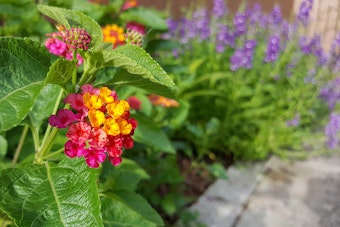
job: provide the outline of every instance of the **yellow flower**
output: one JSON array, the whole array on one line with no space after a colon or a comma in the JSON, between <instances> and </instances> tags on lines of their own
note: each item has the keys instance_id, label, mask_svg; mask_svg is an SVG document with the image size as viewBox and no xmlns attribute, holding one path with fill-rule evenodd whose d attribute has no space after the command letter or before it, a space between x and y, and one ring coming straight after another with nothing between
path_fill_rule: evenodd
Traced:
<instances>
[{"instance_id":1,"label":"yellow flower","mask_svg":"<svg viewBox=\"0 0 340 227\"><path fill-rule=\"evenodd\" d=\"M114 120L116 119L111 118L107 118L104 122L104 124L103 129L105 133L109 135L116 136L120 134L120 128L119 124Z\"/></svg>"},{"instance_id":2,"label":"yellow flower","mask_svg":"<svg viewBox=\"0 0 340 227\"><path fill-rule=\"evenodd\" d=\"M112 117L116 119L122 116L125 112L130 110L130 107L127 101L123 100L120 100L120 101L116 103L116 102L106 105L107 113Z\"/></svg>"},{"instance_id":3,"label":"yellow flower","mask_svg":"<svg viewBox=\"0 0 340 227\"><path fill-rule=\"evenodd\" d=\"M110 24L112 25L107 25L102 28L102 30L104 37L104 42L110 42L112 43L114 48L118 46L119 45L123 45L125 40L124 29L115 24Z\"/></svg>"},{"instance_id":4,"label":"yellow flower","mask_svg":"<svg viewBox=\"0 0 340 227\"><path fill-rule=\"evenodd\" d=\"M97 128L99 127L104 123L105 119L105 115L102 111L94 109L91 109L88 113L88 117L92 126L92 127Z\"/></svg>"},{"instance_id":5,"label":"yellow flower","mask_svg":"<svg viewBox=\"0 0 340 227\"><path fill-rule=\"evenodd\" d=\"M83 95L83 97L84 105L89 109L99 109L102 107L102 103L103 104L101 99L96 95L92 95L88 92Z\"/></svg>"}]
</instances>

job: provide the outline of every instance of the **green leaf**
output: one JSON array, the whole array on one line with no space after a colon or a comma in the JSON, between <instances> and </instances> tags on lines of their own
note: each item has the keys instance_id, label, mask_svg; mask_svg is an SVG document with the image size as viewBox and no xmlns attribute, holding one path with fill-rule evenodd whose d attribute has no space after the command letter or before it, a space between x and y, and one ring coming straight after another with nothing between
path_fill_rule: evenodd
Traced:
<instances>
[{"instance_id":1,"label":"green leaf","mask_svg":"<svg viewBox=\"0 0 340 227\"><path fill-rule=\"evenodd\" d=\"M102 208L103 222L105 226L110 227L120 227L118 226L127 227L141 227L139 226L147 227L151 227L162 226L163 222L161 218L153 208L148 204L146 200L135 192L127 191L117 191L114 193L110 193L105 197L101 199L102 203Z\"/></svg>"},{"instance_id":2,"label":"green leaf","mask_svg":"<svg viewBox=\"0 0 340 227\"><path fill-rule=\"evenodd\" d=\"M40 92L43 86L43 82L46 76L50 62L49 54L45 48L40 43L27 39L4 37L6 38L0 38L0 95L0 131L8 130L16 126L23 120L30 110L34 103L35 99Z\"/></svg>"},{"instance_id":3,"label":"green leaf","mask_svg":"<svg viewBox=\"0 0 340 227\"><path fill-rule=\"evenodd\" d=\"M137 127L133 136L133 139L137 142L153 147L161 151L162 151L174 154L176 152L175 151L169 139L163 130L155 125L151 119L144 117L140 115L135 115L133 116L138 122L138 127Z\"/></svg>"},{"instance_id":4,"label":"green leaf","mask_svg":"<svg viewBox=\"0 0 340 227\"><path fill-rule=\"evenodd\" d=\"M138 183L143 179L149 179L150 177L142 167L140 167L135 161L124 158L122 163L116 167L112 166L109 162L104 162L103 166L103 170L101 176L101 181L105 181L104 190L116 191L119 190L125 190L134 191Z\"/></svg>"},{"instance_id":5,"label":"green leaf","mask_svg":"<svg viewBox=\"0 0 340 227\"><path fill-rule=\"evenodd\" d=\"M3 135L0 135L0 159L1 159L6 155L8 146L8 143L6 139Z\"/></svg>"},{"instance_id":6,"label":"green leaf","mask_svg":"<svg viewBox=\"0 0 340 227\"><path fill-rule=\"evenodd\" d=\"M91 36L91 47L97 49L101 44L103 40L103 37L101 28L96 21L79 11L55 7L44 5L38 5L38 10L43 14L51 18L67 28L68 30L72 26L79 26L87 31Z\"/></svg>"},{"instance_id":7,"label":"green leaf","mask_svg":"<svg viewBox=\"0 0 340 227\"><path fill-rule=\"evenodd\" d=\"M97 170L87 167L83 159L72 159L66 158L58 164L50 163L46 163L42 165L30 164L25 165L20 168L3 170L0 174L0 209L8 215L14 222L18 226L102 226L100 203L96 181L97 179Z\"/></svg>"},{"instance_id":8,"label":"green leaf","mask_svg":"<svg viewBox=\"0 0 340 227\"><path fill-rule=\"evenodd\" d=\"M61 91L61 89L59 86L51 84L47 84L41 91L41 92L36 99L31 111L29 114L31 123L34 129L39 133L39 129L45 120L52 114L53 114L54 108L57 102L58 95Z\"/></svg>"},{"instance_id":9,"label":"green leaf","mask_svg":"<svg viewBox=\"0 0 340 227\"><path fill-rule=\"evenodd\" d=\"M112 50L104 50L91 55L91 64L95 67L121 67L126 70L116 74L111 82L117 85L130 85L139 87L149 92L173 98L177 89L175 84L173 81L161 67L145 50L134 45L128 44Z\"/></svg>"},{"instance_id":10,"label":"green leaf","mask_svg":"<svg viewBox=\"0 0 340 227\"><path fill-rule=\"evenodd\" d=\"M76 73L76 63L75 61L71 61L61 58L60 58L52 64L47 75L46 82L46 83L57 84L63 86L69 81L74 73Z\"/></svg>"},{"instance_id":11,"label":"green leaf","mask_svg":"<svg viewBox=\"0 0 340 227\"><path fill-rule=\"evenodd\" d=\"M131 21L135 21L140 23L151 28L161 30L166 30L168 27L166 21L161 17L157 11L150 9L149 9L142 7L134 7L136 8L131 8L121 13L120 18L122 20L127 22Z\"/></svg>"}]
</instances>

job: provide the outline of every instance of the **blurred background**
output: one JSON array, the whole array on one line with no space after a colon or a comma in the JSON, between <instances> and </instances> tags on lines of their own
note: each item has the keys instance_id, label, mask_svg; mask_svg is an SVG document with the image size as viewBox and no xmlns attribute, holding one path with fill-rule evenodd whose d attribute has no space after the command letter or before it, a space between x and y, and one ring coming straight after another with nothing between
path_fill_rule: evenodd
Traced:
<instances>
[{"instance_id":1,"label":"blurred background","mask_svg":"<svg viewBox=\"0 0 340 227\"><path fill-rule=\"evenodd\" d=\"M310 22L308 33L310 36L315 33L322 34L323 38L322 41L322 45L325 50L329 50L330 46L336 35L336 31L340 30L340 0L314 0L313 4L314 4L313 8L311 12ZM187 8L191 5L203 5L205 1L197 0L173 0L169 1L149 0L140 0L139 4L143 6L152 8L163 11L166 10L171 13L173 17L177 18L183 15ZM292 15L297 15L302 0L278 0L274 1L270 0L248 0L247 2L251 4L257 3L261 4L263 11L269 13L275 4L280 5L283 18L288 19ZM226 3L229 11L230 10L235 13L242 1L227 1ZM210 10L213 5L213 1L207 1L207 6Z\"/></svg>"}]
</instances>

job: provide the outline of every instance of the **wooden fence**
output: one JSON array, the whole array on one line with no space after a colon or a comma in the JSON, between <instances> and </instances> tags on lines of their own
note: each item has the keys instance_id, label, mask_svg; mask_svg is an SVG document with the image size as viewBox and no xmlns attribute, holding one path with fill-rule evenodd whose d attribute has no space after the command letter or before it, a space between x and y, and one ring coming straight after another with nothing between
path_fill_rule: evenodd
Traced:
<instances>
[{"instance_id":1,"label":"wooden fence","mask_svg":"<svg viewBox=\"0 0 340 227\"><path fill-rule=\"evenodd\" d=\"M340 0L313 0L313 7L310 15L311 19L308 28L308 36L312 36L315 34L320 34L322 38L322 46L327 52L330 48L332 43L338 32L340 32ZM296 14L298 13L300 4L304 0L295 0L293 9Z\"/></svg>"}]
</instances>

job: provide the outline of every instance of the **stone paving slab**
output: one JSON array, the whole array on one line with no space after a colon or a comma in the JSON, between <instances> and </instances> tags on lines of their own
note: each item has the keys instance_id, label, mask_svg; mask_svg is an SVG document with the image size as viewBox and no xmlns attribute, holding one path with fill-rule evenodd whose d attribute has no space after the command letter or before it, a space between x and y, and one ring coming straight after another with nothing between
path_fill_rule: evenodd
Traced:
<instances>
[{"instance_id":1,"label":"stone paving slab","mask_svg":"<svg viewBox=\"0 0 340 227\"><path fill-rule=\"evenodd\" d=\"M220 179L210 186L207 190L189 210L194 213L200 213L197 221L205 224L210 227L225 227L232 226L237 217L242 213L243 208L242 206L256 187L265 168L265 163L256 163L258 164L253 164L229 167L227 171L228 180L224 180ZM179 224L177 226L187 227L188 226ZM192 224L191 227L196 227L198 224Z\"/></svg>"},{"instance_id":2,"label":"stone paving slab","mask_svg":"<svg viewBox=\"0 0 340 227\"><path fill-rule=\"evenodd\" d=\"M198 221L209 227L325 227L340 227L340 153L330 156L326 156L310 158L308 160L289 162L273 157L267 162L246 165L241 167L234 166L227 169L228 180L218 180L212 185L208 189L194 205L189 210L193 212L199 212ZM193 226L199 226L195 224Z\"/></svg>"},{"instance_id":3,"label":"stone paving slab","mask_svg":"<svg viewBox=\"0 0 340 227\"><path fill-rule=\"evenodd\" d=\"M311 227L340 227L340 154L336 155L311 158L304 161L296 161L292 163L288 163L275 158L273 158L269 161L263 177L260 183L248 201L247 207L234 227L288 227L302 227L306 226Z\"/></svg>"}]
</instances>

